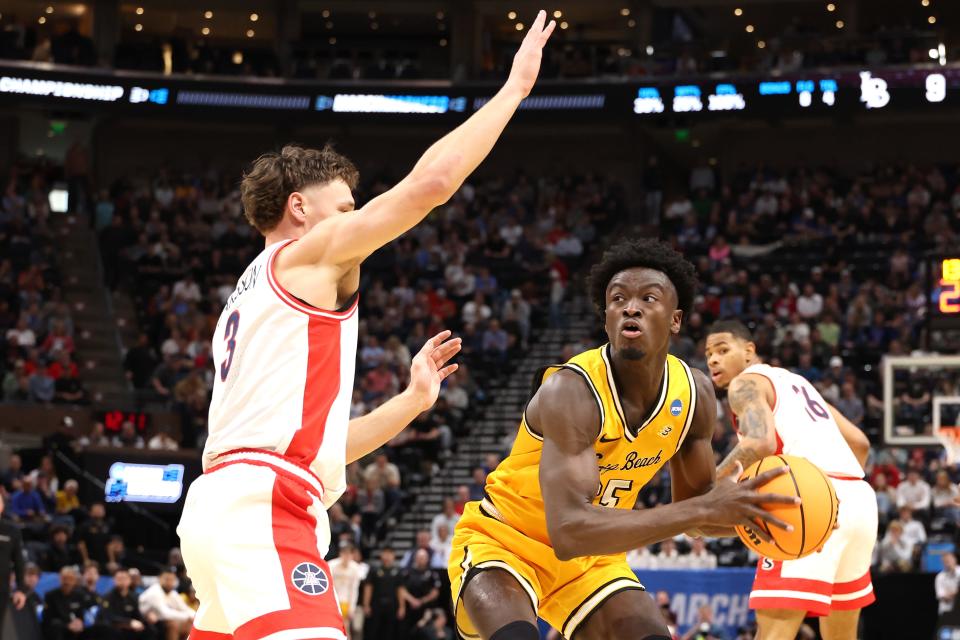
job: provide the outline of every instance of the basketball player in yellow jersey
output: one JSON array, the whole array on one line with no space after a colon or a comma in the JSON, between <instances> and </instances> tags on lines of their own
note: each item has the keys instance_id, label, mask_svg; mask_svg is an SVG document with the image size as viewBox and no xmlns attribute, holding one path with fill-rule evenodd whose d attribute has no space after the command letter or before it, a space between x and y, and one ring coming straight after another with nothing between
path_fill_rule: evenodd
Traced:
<instances>
[{"instance_id":1,"label":"basketball player in yellow jersey","mask_svg":"<svg viewBox=\"0 0 960 640\"><path fill-rule=\"evenodd\" d=\"M699 527L730 526L759 518L781 528L788 526L760 507L764 503L796 503L796 498L757 493L756 489L780 473L779 469L738 485L731 478L714 485L715 465L711 442L717 409L708 377L668 353L671 335L679 332L682 317L692 305L696 284L694 267L666 245L655 241L624 241L609 250L591 272L591 294L604 316L609 343L542 371L522 419L512 452L487 479L485 499L467 505L455 531L449 569L458 630L463 637L490 640L539 640L536 619L538 614L570 640L614 639L669 640L668 630L657 607L627 565L624 552L686 532L696 535ZM633 509L639 491L669 460L674 504L638 511Z\"/></svg>"}]
</instances>

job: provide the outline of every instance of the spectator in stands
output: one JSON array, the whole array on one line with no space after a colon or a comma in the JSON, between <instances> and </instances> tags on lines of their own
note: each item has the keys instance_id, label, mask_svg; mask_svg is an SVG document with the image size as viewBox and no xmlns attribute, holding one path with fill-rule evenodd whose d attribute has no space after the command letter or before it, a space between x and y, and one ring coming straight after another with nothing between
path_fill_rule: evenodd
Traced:
<instances>
[{"instance_id":1,"label":"spectator in stands","mask_svg":"<svg viewBox=\"0 0 960 640\"><path fill-rule=\"evenodd\" d=\"M462 515L466 504L471 501L470 490L469 486L465 485L459 485L457 488L457 493L455 499L455 510L458 515Z\"/></svg>"},{"instance_id":2,"label":"spectator in stands","mask_svg":"<svg viewBox=\"0 0 960 640\"><path fill-rule=\"evenodd\" d=\"M160 427L155 435L151 438L147 444L147 449L152 450L175 451L179 450L179 443L170 434L169 428L164 425Z\"/></svg>"},{"instance_id":3,"label":"spectator in stands","mask_svg":"<svg viewBox=\"0 0 960 640\"><path fill-rule=\"evenodd\" d=\"M64 321L60 320L52 320L52 327L40 348L42 352L49 353L65 353L69 356L73 353L75 348L73 339L68 333Z\"/></svg>"},{"instance_id":4,"label":"spectator in stands","mask_svg":"<svg viewBox=\"0 0 960 640\"><path fill-rule=\"evenodd\" d=\"M456 524L460 520L460 515L456 511L456 507L454 499L449 497L443 499L443 504L442 511L435 515L431 523L431 538L438 538L438 530L441 525L445 525L450 532L454 531Z\"/></svg>"},{"instance_id":5,"label":"spectator in stands","mask_svg":"<svg viewBox=\"0 0 960 640\"><path fill-rule=\"evenodd\" d=\"M120 433L113 437L111 444L115 447L122 447L142 449L146 446L143 439L137 432L135 426L131 420L125 420L121 426Z\"/></svg>"},{"instance_id":6,"label":"spectator in stands","mask_svg":"<svg viewBox=\"0 0 960 640\"><path fill-rule=\"evenodd\" d=\"M23 523L45 523L48 519L47 508L41 495L34 485L34 481L32 475L23 475L18 484L21 487L12 493L8 510L15 519Z\"/></svg>"},{"instance_id":7,"label":"spectator in stands","mask_svg":"<svg viewBox=\"0 0 960 640\"><path fill-rule=\"evenodd\" d=\"M152 374L156 369L159 361L155 350L149 342L149 337L145 332L138 335L137 345L128 350L124 360L124 367L127 378L135 389L142 390L149 388Z\"/></svg>"},{"instance_id":8,"label":"spectator in stands","mask_svg":"<svg viewBox=\"0 0 960 640\"><path fill-rule=\"evenodd\" d=\"M77 441L77 445L80 449L84 449L88 447L107 447L112 445L110 439L106 434L104 424L99 421L95 421L92 426L89 434L80 437Z\"/></svg>"},{"instance_id":9,"label":"spectator in stands","mask_svg":"<svg viewBox=\"0 0 960 640\"><path fill-rule=\"evenodd\" d=\"M650 546L645 546L639 549L634 549L627 553L627 562L631 569L658 569L658 561L656 555L651 552Z\"/></svg>"},{"instance_id":10,"label":"spectator in stands","mask_svg":"<svg viewBox=\"0 0 960 640\"><path fill-rule=\"evenodd\" d=\"M452 549L452 530L445 524L440 524L434 537L432 537L430 544L431 552L431 568L438 570L443 570L448 566L450 556Z\"/></svg>"},{"instance_id":11,"label":"spectator in stands","mask_svg":"<svg viewBox=\"0 0 960 640\"><path fill-rule=\"evenodd\" d=\"M943 615L950 612L954 609L955 601L960 583L960 568L958 568L957 557L952 553L947 552L942 555L943 569L936 575L935 582L935 590L938 603L938 615Z\"/></svg>"},{"instance_id":12,"label":"spectator in stands","mask_svg":"<svg viewBox=\"0 0 960 640\"><path fill-rule=\"evenodd\" d=\"M64 351L58 351L53 354L53 362L47 368L47 374L55 381L60 379L61 377L69 375L75 377L79 376L79 370L77 366L70 358L70 354Z\"/></svg>"},{"instance_id":13,"label":"spectator in stands","mask_svg":"<svg viewBox=\"0 0 960 640\"><path fill-rule=\"evenodd\" d=\"M689 554L684 557L686 568L699 570L708 569L713 569L717 567L717 557L706 548L706 544L702 537L692 538L691 550Z\"/></svg>"},{"instance_id":14,"label":"spectator in stands","mask_svg":"<svg viewBox=\"0 0 960 640\"><path fill-rule=\"evenodd\" d=\"M494 367L500 367L506 362L508 349L510 346L509 336L497 319L493 319L488 322L486 330L483 332L482 347L484 357L489 366Z\"/></svg>"},{"instance_id":15,"label":"spectator in stands","mask_svg":"<svg viewBox=\"0 0 960 640\"><path fill-rule=\"evenodd\" d=\"M21 534L19 529L16 525L0 518L0 575L3 579L0 583L0 630L3 630L3 620L7 608L6 604L11 598L16 609L21 609L26 601L26 589L24 571L24 558ZM4 510L4 496L0 490L0 517ZM14 589L11 594L11 583Z\"/></svg>"},{"instance_id":16,"label":"spectator in stands","mask_svg":"<svg viewBox=\"0 0 960 640\"><path fill-rule=\"evenodd\" d=\"M840 398L835 401L834 405L838 411L857 426L861 426L865 413L865 409L862 401L857 395L855 385L851 382L846 382L842 385Z\"/></svg>"},{"instance_id":17,"label":"spectator in stands","mask_svg":"<svg viewBox=\"0 0 960 640\"><path fill-rule=\"evenodd\" d=\"M921 513L921 515L928 514L931 504L931 489L929 484L922 478L917 470L913 469L908 471L906 481L900 483L897 487L897 504L898 508L909 507L912 511Z\"/></svg>"},{"instance_id":18,"label":"spectator in stands","mask_svg":"<svg viewBox=\"0 0 960 640\"><path fill-rule=\"evenodd\" d=\"M105 505L101 503L95 503L90 507L88 519L79 527L77 536L78 540L78 547L85 563L91 560L103 564L109 561L107 553L107 546L111 538L111 526L106 517Z\"/></svg>"},{"instance_id":19,"label":"spectator in stands","mask_svg":"<svg viewBox=\"0 0 960 640\"><path fill-rule=\"evenodd\" d=\"M408 569L413 566L414 561L417 551L422 550L427 552L428 560L432 554L431 541L431 535L430 531L425 530L421 530L416 533L414 546L405 553L402 558L400 563L403 568Z\"/></svg>"},{"instance_id":20,"label":"spectator in stands","mask_svg":"<svg viewBox=\"0 0 960 640\"><path fill-rule=\"evenodd\" d=\"M896 492L887 482L887 476L882 473L874 475L872 483L876 496L878 508L878 514L881 526L885 525L888 520L893 516L895 509L897 497Z\"/></svg>"},{"instance_id":21,"label":"spectator in stands","mask_svg":"<svg viewBox=\"0 0 960 640\"><path fill-rule=\"evenodd\" d=\"M378 488L383 490L388 498L388 504L392 502L396 497L399 491L401 483L401 478L398 466L389 461L386 452L382 451L377 453L373 463L366 467L363 473L365 480L373 480Z\"/></svg>"},{"instance_id":22,"label":"spectator in stands","mask_svg":"<svg viewBox=\"0 0 960 640\"><path fill-rule=\"evenodd\" d=\"M472 472L472 481L468 488L469 490L469 499L472 501L482 500L484 496L487 475L483 468L484 467L475 467Z\"/></svg>"},{"instance_id":23,"label":"spectator in stands","mask_svg":"<svg viewBox=\"0 0 960 640\"><path fill-rule=\"evenodd\" d=\"M336 556L339 552L338 542L346 535L349 539L354 540L354 532L349 519L345 514L342 504L336 503L329 508L328 515L330 521L331 539L336 544L332 544L329 559Z\"/></svg>"},{"instance_id":24,"label":"spectator in stands","mask_svg":"<svg viewBox=\"0 0 960 640\"><path fill-rule=\"evenodd\" d=\"M935 483L931 490L931 499L933 510L933 516L943 518L955 523L960 522L960 508L956 505L960 496L960 490L950 479L948 472L942 469L937 472L936 476Z\"/></svg>"},{"instance_id":25,"label":"spectator in stands","mask_svg":"<svg viewBox=\"0 0 960 640\"><path fill-rule=\"evenodd\" d=\"M906 572L912 570L915 546L903 537L903 525L898 521L893 521L889 525L885 536L879 545L878 554L879 570L884 573L897 571Z\"/></svg>"},{"instance_id":26,"label":"spectator in stands","mask_svg":"<svg viewBox=\"0 0 960 640\"><path fill-rule=\"evenodd\" d=\"M50 368L45 369L36 369L29 377L28 387L30 400L40 403L51 403L54 399L56 388L56 381L50 374Z\"/></svg>"},{"instance_id":27,"label":"spectator in stands","mask_svg":"<svg viewBox=\"0 0 960 640\"><path fill-rule=\"evenodd\" d=\"M44 602L42 625L45 640L67 640L73 638L82 638L86 626L85 621L86 613L91 604L87 594L79 585L79 576L76 569L72 566L65 566L59 570L60 582L58 587L47 592Z\"/></svg>"},{"instance_id":28,"label":"spectator in stands","mask_svg":"<svg viewBox=\"0 0 960 640\"><path fill-rule=\"evenodd\" d=\"M381 549L380 559L381 563L378 568L371 570L363 587L363 606L365 618L364 637L386 640L400 640L397 621L403 619L404 615L398 597L399 590L403 583L404 573L396 564L395 552L388 545Z\"/></svg>"},{"instance_id":29,"label":"spectator in stands","mask_svg":"<svg viewBox=\"0 0 960 640\"><path fill-rule=\"evenodd\" d=\"M21 480L24 474L22 466L22 460L19 454L12 453L9 458L7 468L0 477L3 485L7 492L14 492L14 482Z\"/></svg>"},{"instance_id":30,"label":"spectator in stands","mask_svg":"<svg viewBox=\"0 0 960 640\"><path fill-rule=\"evenodd\" d=\"M152 624L159 624L164 630L164 634L167 640L187 639L190 632L195 613L184 601L176 590L177 584L176 574L170 570L163 570L158 577L158 581L141 594L138 602L140 611L146 620Z\"/></svg>"},{"instance_id":31,"label":"spectator in stands","mask_svg":"<svg viewBox=\"0 0 960 640\"><path fill-rule=\"evenodd\" d=\"M81 383L76 366L65 369L61 375L55 379L54 388L54 396L53 400L55 403L85 405L90 403L90 401L88 393Z\"/></svg>"},{"instance_id":32,"label":"spectator in stands","mask_svg":"<svg viewBox=\"0 0 960 640\"><path fill-rule=\"evenodd\" d=\"M336 587L336 591L347 634L348 639L353 636L353 614L358 601L360 586L366 576L368 567L359 561L359 551L352 542L340 543L340 551L338 557L330 560L329 565L332 580Z\"/></svg>"},{"instance_id":33,"label":"spectator in stands","mask_svg":"<svg viewBox=\"0 0 960 640\"><path fill-rule=\"evenodd\" d=\"M40 580L41 574L40 568L35 563L27 563L24 572L23 590L25 606L32 612L39 612L39 608L43 606L43 600L36 590ZM13 605L17 607L16 598Z\"/></svg>"},{"instance_id":34,"label":"spectator in stands","mask_svg":"<svg viewBox=\"0 0 960 640\"><path fill-rule=\"evenodd\" d=\"M660 550L657 556L657 564L659 569L674 569L683 568L684 560L677 550L676 543L672 538L668 538L660 543Z\"/></svg>"},{"instance_id":35,"label":"spectator in stands","mask_svg":"<svg viewBox=\"0 0 960 640\"><path fill-rule=\"evenodd\" d=\"M82 587L86 590L93 600L98 599L98 584L100 577L99 569L97 563L92 561L87 561L84 565L82 576Z\"/></svg>"},{"instance_id":36,"label":"spectator in stands","mask_svg":"<svg viewBox=\"0 0 960 640\"><path fill-rule=\"evenodd\" d=\"M385 498L384 493L379 487L376 478L372 477L365 481L365 487L357 491L357 506L359 507L362 520L362 529L368 531L372 531L375 527L381 513L383 513L385 505Z\"/></svg>"},{"instance_id":37,"label":"spectator in stands","mask_svg":"<svg viewBox=\"0 0 960 640\"><path fill-rule=\"evenodd\" d=\"M418 548L414 555L413 565L405 573L399 590L400 608L400 613L405 631L400 637L404 638L409 637L411 632L422 617L427 606L437 601L440 593L441 582L433 570L429 567L430 557L428 549Z\"/></svg>"},{"instance_id":38,"label":"spectator in stands","mask_svg":"<svg viewBox=\"0 0 960 640\"><path fill-rule=\"evenodd\" d=\"M59 572L63 567L78 565L83 561L79 551L69 540L69 533L66 527L62 525L54 525L50 531L50 541L43 555L41 566L46 572Z\"/></svg>"},{"instance_id":39,"label":"spectator in stands","mask_svg":"<svg viewBox=\"0 0 960 640\"><path fill-rule=\"evenodd\" d=\"M105 597L105 604L100 614L102 623L114 631L123 640L136 640L149 638L151 634L146 627L144 619L140 611L138 597L132 588L132 579L128 570L121 568L113 573L114 588Z\"/></svg>"},{"instance_id":40,"label":"spectator in stands","mask_svg":"<svg viewBox=\"0 0 960 640\"><path fill-rule=\"evenodd\" d=\"M914 512L909 506L904 506L899 509L899 519L896 521L903 527L903 538L912 545L918 548L926 543L927 537L923 523L913 518Z\"/></svg>"},{"instance_id":41,"label":"spectator in stands","mask_svg":"<svg viewBox=\"0 0 960 640\"><path fill-rule=\"evenodd\" d=\"M823 309L823 298L820 294L816 292L812 283L804 284L803 294L797 298L797 312L802 319L809 320L814 320L820 315Z\"/></svg>"}]
</instances>

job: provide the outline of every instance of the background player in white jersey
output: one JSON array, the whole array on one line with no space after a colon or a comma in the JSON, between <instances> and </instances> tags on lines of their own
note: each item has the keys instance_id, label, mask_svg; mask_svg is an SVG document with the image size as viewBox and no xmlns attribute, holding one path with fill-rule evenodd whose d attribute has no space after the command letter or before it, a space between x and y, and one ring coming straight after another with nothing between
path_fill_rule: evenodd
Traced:
<instances>
[{"instance_id":1,"label":"background player in white jersey","mask_svg":"<svg viewBox=\"0 0 960 640\"><path fill-rule=\"evenodd\" d=\"M768 455L783 454L802 456L817 465L832 479L840 503L838 526L820 552L795 560L782 562L761 558L750 597L750 607L757 610L758 640L794 640L805 615L821 616L820 631L825 640L855 640L860 610L875 600L869 570L877 533L877 508L874 490L861 478L870 446L866 436L829 404L807 380L787 370L760 363L749 328L736 320L714 323L706 338L706 358L715 387L726 389L740 441L718 468L718 477L734 472L739 462L745 468Z\"/></svg>"},{"instance_id":2,"label":"background player in white jersey","mask_svg":"<svg viewBox=\"0 0 960 640\"><path fill-rule=\"evenodd\" d=\"M348 420L356 351L359 266L365 258L421 221L431 210L449 199L489 152L538 76L542 49L556 25L541 10L517 52L508 80L494 97L463 124L430 147L402 182L355 211L352 193L359 175L351 162L328 147L318 151L291 146L259 158L244 178L240 189L247 218L265 237L265 249L244 272L220 317L212 347L217 368L204 455L204 474L190 488L178 532L186 565L201 603L191 636L193 640L282 638L287 640L344 638L344 627L324 556L330 539L326 510L345 489L345 465L380 447L435 401L441 381L456 368L446 363L460 348L446 331L430 340L412 362L410 388L365 417Z\"/></svg>"}]
</instances>

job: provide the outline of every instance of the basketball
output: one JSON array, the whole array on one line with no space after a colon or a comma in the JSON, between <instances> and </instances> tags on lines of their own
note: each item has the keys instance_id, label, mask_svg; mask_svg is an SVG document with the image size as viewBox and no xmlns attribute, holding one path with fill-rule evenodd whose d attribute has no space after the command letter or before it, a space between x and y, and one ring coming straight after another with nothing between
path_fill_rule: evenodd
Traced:
<instances>
[{"instance_id":1,"label":"basketball","mask_svg":"<svg viewBox=\"0 0 960 640\"><path fill-rule=\"evenodd\" d=\"M838 501L832 482L818 467L805 458L786 455L776 455L766 457L746 469L741 478L741 482L780 466L789 465L789 472L774 479L762 487L763 492L785 495L796 495L802 500L800 505L769 505L768 510L794 527L792 532L764 523L760 524L773 540L769 543L761 539L751 527L737 526L737 532L742 542L762 556L775 560L791 560L803 557L822 548L833 532L838 512Z\"/></svg>"}]
</instances>

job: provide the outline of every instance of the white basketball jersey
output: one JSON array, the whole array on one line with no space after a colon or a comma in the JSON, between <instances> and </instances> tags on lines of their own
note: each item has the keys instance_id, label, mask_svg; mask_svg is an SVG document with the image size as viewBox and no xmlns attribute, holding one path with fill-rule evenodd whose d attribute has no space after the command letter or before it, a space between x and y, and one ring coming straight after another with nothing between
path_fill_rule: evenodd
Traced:
<instances>
[{"instance_id":1,"label":"white basketball jersey","mask_svg":"<svg viewBox=\"0 0 960 640\"><path fill-rule=\"evenodd\" d=\"M354 379L358 324L357 295L345 311L324 311L306 304L283 289L274 276L274 265L278 252L292 241L271 244L247 267L221 313L213 340L213 354L216 370L203 463L206 470L217 456L239 449L260 449L280 454L311 469L324 485L323 504L329 508L346 489L345 472L346 441Z\"/></svg>"},{"instance_id":2,"label":"white basketball jersey","mask_svg":"<svg viewBox=\"0 0 960 640\"><path fill-rule=\"evenodd\" d=\"M777 441L777 453L800 456L812 462L829 475L840 477L862 478L864 473L852 451L846 442L824 399L814 386L804 378L785 369L762 364L755 364L745 369L743 373L757 374L768 378L773 386L775 395L773 410Z\"/></svg>"}]
</instances>

